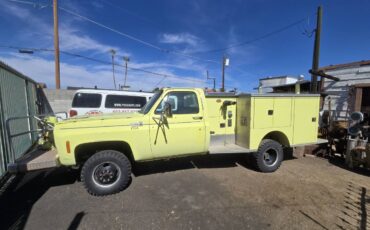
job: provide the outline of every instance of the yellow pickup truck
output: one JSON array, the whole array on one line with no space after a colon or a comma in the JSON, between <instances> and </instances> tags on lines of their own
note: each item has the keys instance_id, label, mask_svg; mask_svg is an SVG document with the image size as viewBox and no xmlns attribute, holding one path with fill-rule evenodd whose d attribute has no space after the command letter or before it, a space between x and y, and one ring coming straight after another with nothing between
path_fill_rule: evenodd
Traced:
<instances>
[{"instance_id":1,"label":"yellow pickup truck","mask_svg":"<svg viewBox=\"0 0 370 230\"><path fill-rule=\"evenodd\" d=\"M149 161L158 159L200 154L218 154L251 153L255 161L256 168L263 172L272 172L278 169L283 159L283 147L289 147L317 143L317 136L319 109L319 95L279 94L243 94L239 95L221 94L205 95L204 89L188 88L163 88L154 94L150 100L139 112L77 117L55 123L53 131L53 150L48 152L56 159L57 165L70 166L81 166L81 179L90 194L100 196L120 192L128 185L131 175L131 165L139 161ZM19 164L11 167L20 169Z\"/></svg>"}]
</instances>

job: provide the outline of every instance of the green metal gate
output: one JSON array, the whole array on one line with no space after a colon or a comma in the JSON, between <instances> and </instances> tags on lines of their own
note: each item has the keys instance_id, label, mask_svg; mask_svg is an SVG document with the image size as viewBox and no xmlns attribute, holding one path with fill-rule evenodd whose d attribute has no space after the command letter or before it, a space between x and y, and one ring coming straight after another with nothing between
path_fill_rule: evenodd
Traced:
<instances>
[{"instance_id":1,"label":"green metal gate","mask_svg":"<svg viewBox=\"0 0 370 230\"><path fill-rule=\"evenodd\" d=\"M39 114L39 107L37 103L37 83L10 67L0 61L0 126L1 130L0 135L0 177L5 174L7 164L17 159L27 152L27 151L37 140L37 134L33 133L27 133L13 138L12 143L15 159L12 159L13 157L10 150L9 138L6 129L6 122L9 118L31 116ZM12 133L20 133L29 131L37 128L36 119L24 118L23 119L13 120L9 122L9 131Z\"/></svg>"}]
</instances>

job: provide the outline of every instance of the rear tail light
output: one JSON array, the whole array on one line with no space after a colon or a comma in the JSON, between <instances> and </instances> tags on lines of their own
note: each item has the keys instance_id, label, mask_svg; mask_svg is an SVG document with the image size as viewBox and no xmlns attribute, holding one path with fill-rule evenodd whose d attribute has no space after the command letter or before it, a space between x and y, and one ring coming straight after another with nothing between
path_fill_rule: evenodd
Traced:
<instances>
[{"instance_id":1,"label":"rear tail light","mask_svg":"<svg viewBox=\"0 0 370 230\"><path fill-rule=\"evenodd\" d=\"M77 114L78 114L76 110L71 110L70 109L69 114L70 117L77 116Z\"/></svg>"}]
</instances>

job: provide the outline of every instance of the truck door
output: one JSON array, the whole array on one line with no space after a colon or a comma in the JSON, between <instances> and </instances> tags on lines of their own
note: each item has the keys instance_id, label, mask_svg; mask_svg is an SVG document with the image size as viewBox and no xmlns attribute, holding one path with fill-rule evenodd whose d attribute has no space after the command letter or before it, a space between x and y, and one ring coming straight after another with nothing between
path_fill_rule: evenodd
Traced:
<instances>
[{"instance_id":1,"label":"truck door","mask_svg":"<svg viewBox=\"0 0 370 230\"><path fill-rule=\"evenodd\" d=\"M153 157L158 158L170 156L203 153L207 150L205 148L206 136L205 121L202 104L196 92L192 91L175 91L171 92L168 92L154 111L150 124L150 138ZM161 115L165 102L171 103L172 117L164 116L161 122Z\"/></svg>"}]
</instances>

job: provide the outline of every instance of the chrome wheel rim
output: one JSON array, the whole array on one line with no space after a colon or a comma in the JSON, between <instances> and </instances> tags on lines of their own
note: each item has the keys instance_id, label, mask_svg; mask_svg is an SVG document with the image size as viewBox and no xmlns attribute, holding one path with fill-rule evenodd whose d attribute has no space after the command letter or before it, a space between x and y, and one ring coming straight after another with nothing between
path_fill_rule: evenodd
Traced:
<instances>
[{"instance_id":1,"label":"chrome wheel rim","mask_svg":"<svg viewBox=\"0 0 370 230\"><path fill-rule=\"evenodd\" d=\"M263 159L265 164L269 166L271 166L275 165L278 160L278 151L275 151L277 150L270 148L272 149L267 149L263 154Z\"/></svg>"},{"instance_id":2,"label":"chrome wheel rim","mask_svg":"<svg viewBox=\"0 0 370 230\"><path fill-rule=\"evenodd\" d=\"M116 163L112 162L103 162L95 167L93 171L92 178L94 183L99 186L105 188L113 186L118 182L121 176L121 170L120 168Z\"/></svg>"}]
</instances>

